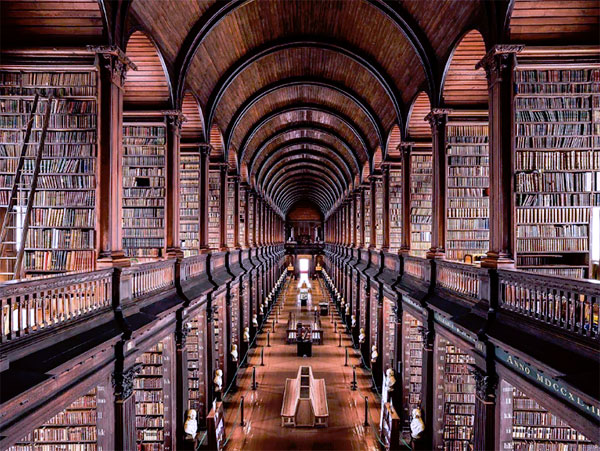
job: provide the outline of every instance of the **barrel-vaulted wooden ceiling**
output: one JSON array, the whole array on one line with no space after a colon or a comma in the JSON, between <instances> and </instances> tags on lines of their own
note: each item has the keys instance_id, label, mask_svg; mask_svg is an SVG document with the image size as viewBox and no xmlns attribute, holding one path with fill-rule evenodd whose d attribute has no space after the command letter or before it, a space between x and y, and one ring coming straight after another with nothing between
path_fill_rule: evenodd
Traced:
<instances>
[{"instance_id":1,"label":"barrel-vaulted wooden ceiling","mask_svg":"<svg viewBox=\"0 0 600 451\"><path fill-rule=\"evenodd\" d=\"M1 0L3 46L22 45L80 45L104 43L118 45L135 61L139 71L130 75L126 85L125 108L181 108L188 119L182 130L182 138L191 141L205 140L214 146L213 158L229 163L232 171L237 172L282 213L304 198L317 204L325 215L388 155L398 156L397 147L403 139L431 140L424 116L432 107L487 107L485 75L473 67L493 44L511 42L543 44L597 43L599 6L597 0L534 1L522 0L243 0Z\"/></svg>"}]
</instances>

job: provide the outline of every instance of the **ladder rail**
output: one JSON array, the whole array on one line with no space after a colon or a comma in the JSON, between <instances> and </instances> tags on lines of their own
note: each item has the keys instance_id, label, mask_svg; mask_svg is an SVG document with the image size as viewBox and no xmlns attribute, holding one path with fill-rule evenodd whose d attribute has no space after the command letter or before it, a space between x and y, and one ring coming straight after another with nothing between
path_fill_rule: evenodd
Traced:
<instances>
[{"instance_id":1,"label":"ladder rail","mask_svg":"<svg viewBox=\"0 0 600 451\"><path fill-rule=\"evenodd\" d=\"M21 278L22 272L22 262L27 239L31 214L33 207L35 193L36 193L38 178L40 171L41 163L50 116L52 105L54 98L51 94L48 98L47 108L44 116L42 129L35 162L34 170L31 182L25 215L23 222L22 237L18 251L15 266L15 279Z\"/></svg>"},{"instance_id":2,"label":"ladder rail","mask_svg":"<svg viewBox=\"0 0 600 451\"><path fill-rule=\"evenodd\" d=\"M27 152L27 147L31 134L39 100L39 94L36 92L32 107L28 118L26 131L23 143L22 143L12 188L9 196L9 200L6 213L3 220L2 226L0 229L0 255L2 255L6 240L6 236L8 232L9 228L10 217L16 204L18 189L20 182L25 159Z\"/></svg>"}]
</instances>

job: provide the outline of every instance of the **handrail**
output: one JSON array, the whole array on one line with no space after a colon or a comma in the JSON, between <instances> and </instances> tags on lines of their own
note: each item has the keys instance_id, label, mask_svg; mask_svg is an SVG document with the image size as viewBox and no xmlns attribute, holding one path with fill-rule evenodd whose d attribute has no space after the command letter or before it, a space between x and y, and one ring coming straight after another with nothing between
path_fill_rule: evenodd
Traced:
<instances>
[{"instance_id":1,"label":"handrail","mask_svg":"<svg viewBox=\"0 0 600 451\"><path fill-rule=\"evenodd\" d=\"M488 271L480 267L465 263L442 260L436 260L436 285L452 293L475 300L488 298L482 291L485 280L489 279Z\"/></svg>"},{"instance_id":2,"label":"handrail","mask_svg":"<svg viewBox=\"0 0 600 451\"><path fill-rule=\"evenodd\" d=\"M131 277L131 295L132 299L136 299L170 287L174 286L175 282L175 267L176 259L170 259L147 263L128 267L123 270L122 275Z\"/></svg>"},{"instance_id":3,"label":"handrail","mask_svg":"<svg viewBox=\"0 0 600 451\"><path fill-rule=\"evenodd\" d=\"M28 336L93 314L104 309L110 308L112 304L112 287L114 270L110 268L96 271L60 275L44 279L11 281L0 286L0 343L4 343Z\"/></svg>"},{"instance_id":4,"label":"handrail","mask_svg":"<svg viewBox=\"0 0 600 451\"><path fill-rule=\"evenodd\" d=\"M427 268L430 263L427 259L414 256L404 256L404 273L409 275L419 280L426 281Z\"/></svg>"},{"instance_id":5,"label":"handrail","mask_svg":"<svg viewBox=\"0 0 600 451\"><path fill-rule=\"evenodd\" d=\"M498 270L498 296L500 309L510 311L542 323L552 325L560 329L597 340L599 339L599 324L600 282L591 280L579 280L562 277L537 274L516 270Z\"/></svg>"},{"instance_id":6,"label":"handrail","mask_svg":"<svg viewBox=\"0 0 600 451\"><path fill-rule=\"evenodd\" d=\"M185 281L190 279L199 275L207 272L207 260L206 255L198 255L194 256L191 256L183 259L181 263L180 276L181 281Z\"/></svg>"}]
</instances>

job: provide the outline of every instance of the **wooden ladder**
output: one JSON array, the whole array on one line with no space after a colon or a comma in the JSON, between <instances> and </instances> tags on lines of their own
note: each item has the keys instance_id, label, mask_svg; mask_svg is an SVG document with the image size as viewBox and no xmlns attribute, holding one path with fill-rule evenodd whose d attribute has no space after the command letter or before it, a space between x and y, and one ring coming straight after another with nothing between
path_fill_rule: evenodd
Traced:
<instances>
[{"instance_id":1,"label":"wooden ladder","mask_svg":"<svg viewBox=\"0 0 600 451\"><path fill-rule=\"evenodd\" d=\"M7 207L0 230L0 262L1 266L0 278L18 279L22 277L22 264L29 228L43 152L52 106L52 96L48 97L46 110L43 117L42 129L35 156L33 172L25 171L27 175L32 174L29 186L21 182L24 171L25 161L30 158L27 150L39 102L39 94L36 94L29 114L26 131L22 144ZM14 247L18 246L17 252L10 252L10 244ZM23 215L23 208L25 212L21 225L17 219ZM20 241L15 240L20 231ZM24 191L29 191L25 200ZM23 200L27 201L23 206ZM9 236L9 231L13 232Z\"/></svg>"}]
</instances>

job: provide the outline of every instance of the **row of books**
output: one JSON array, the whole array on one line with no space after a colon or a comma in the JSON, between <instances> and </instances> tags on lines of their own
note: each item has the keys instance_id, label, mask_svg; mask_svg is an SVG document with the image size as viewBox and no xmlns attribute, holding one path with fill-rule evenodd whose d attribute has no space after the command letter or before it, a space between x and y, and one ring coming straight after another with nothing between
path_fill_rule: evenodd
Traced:
<instances>
[{"instance_id":1,"label":"row of books","mask_svg":"<svg viewBox=\"0 0 600 451\"><path fill-rule=\"evenodd\" d=\"M46 142L42 153L43 159L64 158L70 158L74 159L95 157L96 151L96 147L94 143L85 143L54 145L50 145ZM8 143L4 142L0 147L0 157L5 158L19 158L21 151L21 143ZM26 150L25 155L30 158L35 158L37 154L37 144L29 142L26 146Z\"/></svg>"},{"instance_id":2,"label":"row of books","mask_svg":"<svg viewBox=\"0 0 600 451\"><path fill-rule=\"evenodd\" d=\"M589 241L587 237L585 238L536 238L522 239L517 241L517 252L535 252L539 253L550 252L587 252L589 249Z\"/></svg>"},{"instance_id":3,"label":"row of books","mask_svg":"<svg viewBox=\"0 0 600 451\"><path fill-rule=\"evenodd\" d=\"M587 208L568 208L516 208L516 222L519 224L556 223L589 223L590 219L590 210Z\"/></svg>"},{"instance_id":4,"label":"row of books","mask_svg":"<svg viewBox=\"0 0 600 451\"><path fill-rule=\"evenodd\" d=\"M96 143L96 131L83 131L79 130L65 131L48 130L44 141L45 145L54 144L85 144ZM5 130L0 130L0 140L5 143L10 144L21 144L24 140L25 130ZM32 130L28 144L37 146L41 138L41 130Z\"/></svg>"},{"instance_id":5,"label":"row of books","mask_svg":"<svg viewBox=\"0 0 600 451\"><path fill-rule=\"evenodd\" d=\"M565 69L561 70L555 69L551 70L535 69L530 70L518 70L514 72L514 79L515 83L526 83L530 82L551 83L557 83L559 82L572 84L582 82L600 82L600 70L596 69Z\"/></svg>"},{"instance_id":6,"label":"row of books","mask_svg":"<svg viewBox=\"0 0 600 451\"><path fill-rule=\"evenodd\" d=\"M600 191L600 171L598 172L539 172L525 173L521 172L516 174L516 192L583 192Z\"/></svg>"},{"instance_id":7,"label":"row of books","mask_svg":"<svg viewBox=\"0 0 600 451\"><path fill-rule=\"evenodd\" d=\"M517 112L524 111L540 110L553 115L561 120L569 115L574 113L573 110L584 110L589 113L591 105L589 96L569 97L558 96L546 97L539 97L534 96L530 97L518 97L514 99L515 108Z\"/></svg>"},{"instance_id":8,"label":"row of books","mask_svg":"<svg viewBox=\"0 0 600 451\"><path fill-rule=\"evenodd\" d=\"M40 72L36 71L26 72L17 72L3 71L0 75L0 86L92 86L97 86L97 74L91 71L79 72Z\"/></svg>"},{"instance_id":9,"label":"row of books","mask_svg":"<svg viewBox=\"0 0 600 451\"><path fill-rule=\"evenodd\" d=\"M41 175L49 173L59 173L63 174L76 173L86 173L95 174L95 158L86 158L68 159L41 159L39 169ZM15 173L18 165L18 159L5 159L0 161L0 172L6 172ZM24 173L33 173L35 166L35 162L33 158L23 160L22 169Z\"/></svg>"},{"instance_id":10,"label":"row of books","mask_svg":"<svg viewBox=\"0 0 600 451\"><path fill-rule=\"evenodd\" d=\"M587 238L589 229L588 225L566 224L541 224L539 225L521 225L517 226L517 237L522 238L542 237L545 238Z\"/></svg>"},{"instance_id":11,"label":"row of books","mask_svg":"<svg viewBox=\"0 0 600 451\"><path fill-rule=\"evenodd\" d=\"M27 243L26 247L31 248L66 248L79 249L83 248L90 249L94 249L94 230L68 229L32 229L27 236Z\"/></svg>"},{"instance_id":12,"label":"row of books","mask_svg":"<svg viewBox=\"0 0 600 451\"><path fill-rule=\"evenodd\" d=\"M420 256L424 256L425 252L431 247L431 226L432 214L431 207L432 185L432 158L431 154L416 154L411 155L410 196L411 247L413 254Z\"/></svg>"},{"instance_id":13,"label":"row of books","mask_svg":"<svg viewBox=\"0 0 600 451\"><path fill-rule=\"evenodd\" d=\"M90 129L97 127L96 114L73 115L69 114L57 114L49 116L48 131L57 131L63 129ZM9 115L4 115L0 114L0 128L18 129L27 127L28 119L27 115L18 116L13 114ZM43 115L35 115L33 120L32 130L41 129L43 126Z\"/></svg>"},{"instance_id":14,"label":"row of books","mask_svg":"<svg viewBox=\"0 0 600 451\"><path fill-rule=\"evenodd\" d=\"M581 151L574 150L570 151L520 151L515 154L515 171L531 171L535 170L542 171L563 171L600 170L600 151L582 150Z\"/></svg>"},{"instance_id":15,"label":"row of books","mask_svg":"<svg viewBox=\"0 0 600 451\"><path fill-rule=\"evenodd\" d=\"M524 124L522 123L518 123L516 129L517 136L531 135L536 136L561 136L584 135L589 135L591 131L591 123L563 123L541 122L532 124L528 123Z\"/></svg>"},{"instance_id":16,"label":"row of books","mask_svg":"<svg viewBox=\"0 0 600 451\"><path fill-rule=\"evenodd\" d=\"M24 260L26 270L31 271L76 271L85 268L93 268L95 261L95 251L74 251L58 250L34 251L26 249Z\"/></svg>"},{"instance_id":17,"label":"row of books","mask_svg":"<svg viewBox=\"0 0 600 451\"><path fill-rule=\"evenodd\" d=\"M581 94L600 93L600 84L588 83L575 84L569 83L554 84L532 83L522 83L517 85L516 92L517 95L522 94Z\"/></svg>"},{"instance_id":18,"label":"row of books","mask_svg":"<svg viewBox=\"0 0 600 451\"><path fill-rule=\"evenodd\" d=\"M551 148L566 149L591 149L592 145L591 137L581 136L517 136L515 139L516 150L544 149L543 150Z\"/></svg>"},{"instance_id":19,"label":"row of books","mask_svg":"<svg viewBox=\"0 0 600 451\"><path fill-rule=\"evenodd\" d=\"M586 122L590 121L590 111L582 109L570 110L563 109L555 110L530 110L525 109L516 111L516 118L518 122L537 122L541 123L552 122L577 122L581 121ZM574 100L588 100L585 98L571 98ZM520 101L531 99L518 99Z\"/></svg>"},{"instance_id":20,"label":"row of books","mask_svg":"<svg viewBox=\"0 0 600 451\"><path fill-rule=\"evenodd\" d=\"M51 110L51 122L55 116L69 118L79 115L95 115L97 112L97 100L84 100L55 98L50 104ZM20 118L25 118L32 111L33 105L33 99L17 97L5 98L0 99L0 116L3 112L12 114L17 113L23 114ZM43 115L49 106L47 101L38 102L37 113Z\"/></svg>"}]
</instances>

